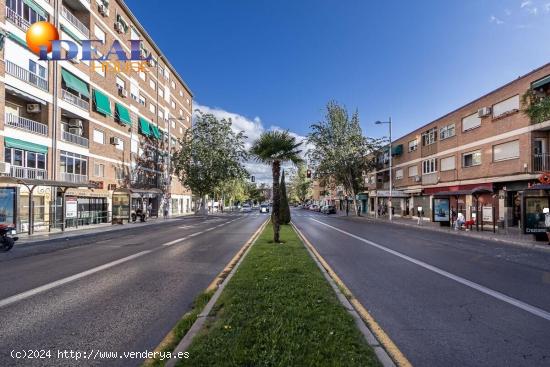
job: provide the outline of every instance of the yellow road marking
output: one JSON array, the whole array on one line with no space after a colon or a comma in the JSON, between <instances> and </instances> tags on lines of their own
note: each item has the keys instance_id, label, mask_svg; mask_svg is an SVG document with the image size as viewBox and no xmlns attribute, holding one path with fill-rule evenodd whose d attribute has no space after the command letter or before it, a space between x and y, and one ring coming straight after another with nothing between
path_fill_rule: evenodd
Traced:
<instances>
[{"instance_id":1,"label":"yellow road marking","mask_svg":"<svg viewBox=\"0 0 550 367\"><path fill-rule=\"evenodd\" d=\"M342 291L367 325L382 346L399 367L412 367L412 365L396 345L359 301L335 272L319 253L311 243L295 225L293 225L298 234L309 249L314 253L318 260Z\"/></svg>"}]
</instances>

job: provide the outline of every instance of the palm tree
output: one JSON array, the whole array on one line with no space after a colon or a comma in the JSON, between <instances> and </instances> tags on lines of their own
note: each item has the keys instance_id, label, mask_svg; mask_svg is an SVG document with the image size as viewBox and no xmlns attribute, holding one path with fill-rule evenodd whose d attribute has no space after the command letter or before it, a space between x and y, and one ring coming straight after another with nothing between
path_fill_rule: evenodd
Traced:
<instances>
[{"instance_id":1,"label":"palm tree","mask_svg":"<svg viewBox=\"0 0 550 367\"><path fill-rule=\"evenodd\" d=\"M295 164L302 162L300 155L301 151L297 149L302 143L297 143L296 138L292 136L286 131L281 131L275 130L263 133L253 144L250 150L250 154L259 162L271 165L272 169L272 174L273 184L272 188L273 196L273 205L271 219L273 227L274 235L273 239L275 243L279 243L279 234L280 224L279 220L280 198L279 182L280 174L281 164L290 161Z\"/></svg>"}]
</instances>

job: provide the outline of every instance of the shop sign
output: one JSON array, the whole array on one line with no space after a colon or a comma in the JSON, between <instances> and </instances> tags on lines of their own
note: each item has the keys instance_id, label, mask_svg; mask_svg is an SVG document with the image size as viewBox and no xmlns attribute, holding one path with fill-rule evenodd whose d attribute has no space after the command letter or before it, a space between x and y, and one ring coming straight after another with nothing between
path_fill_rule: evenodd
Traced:
<instances>
[{"instance_id":1,"label":"shop sign","mask_svg":"<svg viewBox=\"0 0 550 367\"><path fill-rule=\"evenodd\" d=\"M485 222L493 222L493 207L489 206L485 206L483 207L482 208L482 220Z\"/></svg>"},{"instance_id":2,"label":"shop sign","mask_svg":"<svg viewBox=\"0 0 550 367\"><path fill-rule=\"evenodd\" d=\"M77 197L73 196L66 197L66 202L65 206L66 208L65 217L68 218L77 218L78 204Z\"/></svg>"}]
</instances>

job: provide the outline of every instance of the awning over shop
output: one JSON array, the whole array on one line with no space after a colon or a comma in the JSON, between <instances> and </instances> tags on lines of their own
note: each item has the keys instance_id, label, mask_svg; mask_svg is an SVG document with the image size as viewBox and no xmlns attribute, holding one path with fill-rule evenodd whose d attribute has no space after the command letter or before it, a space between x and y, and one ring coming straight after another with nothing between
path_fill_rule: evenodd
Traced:
<instances>
[{"instance_id":1,"label":"awning over shop","mask_svg":"<svg viewBox=\"0 0 550 367\"><path fill-rule=\"evenodd\" d=\"M132 124L130 114L127 108L122 105L118 103L115 103L116 115L119 121L126 125L131 126Z\"/></svg>"},{"instance_id":2,"label":"awning over shop","mask_svg":"<svg viewBox=\"0 0 550 367\"><path fill-rule=\"evenodd\" d=\"M113 193L113 195L128 195L134 197L153 197L164 194L163 193L163 191L159 189L154 188L150 189L145 189L125 188L117 188Z\"/></svg>"},{"instance_id":3,"label":"awning over shop","mask_svg":"<svg viewBox=\"0 0 550 367\"><path fill-rule=\"evenodd\" d=\"M391 194L389 190L377 190L376 195L378 197L389 197L391 196L393 198L405 198L409 197L409 195L401 191L393 190L392 189Z\"/></svg>"},{"instance_id":4,"label":"awning over shop","mask_svg":"<svg viewBox=\"0 0 550 367\"><path fill-rule=\"evenodd\" d=\"M33 152L47 154L48 152L48 147L41 145L13 138L5 137L5 146L9 148L13 148L20 149Z\"/></svg>"},{"instance_id":5,"label":"awning over shop","mask_svg":"<svg viewBox=\"0 0 550 367\"><path fill-rule=\"evenodd\" d=\"M550 75L547 76L532 83L532 89L537 89L544 86L548 84L550 84Z\"/></svg>"},{"instance_id":6,"label":"awning over shop","mask_svg":"<svg viewBox=\"0 0 550 367\"><path fill-rule=\"evenodd\" d=\"M151 133L150 125L151 125L149 121L142 117L140 117L138 118L139 122L139 131L142 135L147 136L151 136L152 132Z\"/></svg>"},{"instance_id":7,"label":"awning over shop","mask_svg":"<svg viewBox=\"0 0 550 367\"><path fill-rule=\"evenodd\" d=\"M157 126L155 125L150 125L153 137L159 140L161 139L161 135L159 130Z\"/></svg>"},{"instance_id":8,"label":"awning over shop","mask_svg":"<svg viewBox=\"0 0 550 367\"><path fill-rule=\"evenodd\" d=\"M109 98L103 93L96 89L93 90L94 94L94 102L95 100L96 111L101 113L107 116L111 116L112 115L110 103Z\"/></svg>"},{"instance_id":9,"label":"awning over shop","mask_svg":"<svg viewBox=\"0 0 550 367\"><path fill-rule=\"evenodd\" d=\"M94 184L86 183L78 183L62 181L50 180L28 179L19 178L6 176L0 176L0 184L21 184L29 186L45 186L65 188L89 188L93 189L98 187Z\"/></svg>"},{"instance_id":10,"label":"awning over shop","mask_svg":"<svg viewBox=\"0 0 550 367\"><path fill-rule=\"evenodd\" d=\"M444 197L470 195L477 196L485 194L492 194L494 190L484 187L476 187L476 188L469 190L465 190L445 191L439 192L434 194L434 197Z\"/></svg>"},{"instance_id":11,"label":"awning over shop","mask_svg":"<svg viewBox=\"0 0 550 367\"><path fill-rule=\"evenodd\" d=\"M73 74L62 68L61 71L63 81L67 87L77 92L82 96L89 98L90 95L89 92L88 84Z\"/></svg>"}]
</instances>

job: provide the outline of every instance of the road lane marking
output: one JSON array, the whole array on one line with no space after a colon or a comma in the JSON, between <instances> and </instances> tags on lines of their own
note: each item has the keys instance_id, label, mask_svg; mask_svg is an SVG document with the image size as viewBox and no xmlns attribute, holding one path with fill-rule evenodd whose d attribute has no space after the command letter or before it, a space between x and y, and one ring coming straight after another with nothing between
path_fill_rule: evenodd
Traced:
<instances>
[{"instance_id":1,"label":"road lane marking","mask_svg":"<svg viewBox=\"0 0 550 367\"><path fill-rule=\"evenodd\" d=\"M62 279L53 282L7 298L0 301L0 308L22 300L46 291L60 286L98 272L115 266L137 258L149 253L153 250L145 250L130 256L117 260L108 263L88 270Z\"/></svg>"},{"instance_id":2,"label":"road lane marking","mask_svg":"<svg viewBox=\"0 0 550 367\"><path fill-rule=\"evenodd\" d=\"M550 312L549 312L516 299L494 290L453 274L441 269L391 249L338 228L327 224L315 219L311 218L311 220L370 245L384 251L394 255L440 275L476 290L480 292L493 297L544 319L550 321Z\"/></svg>"}]
</instances>

